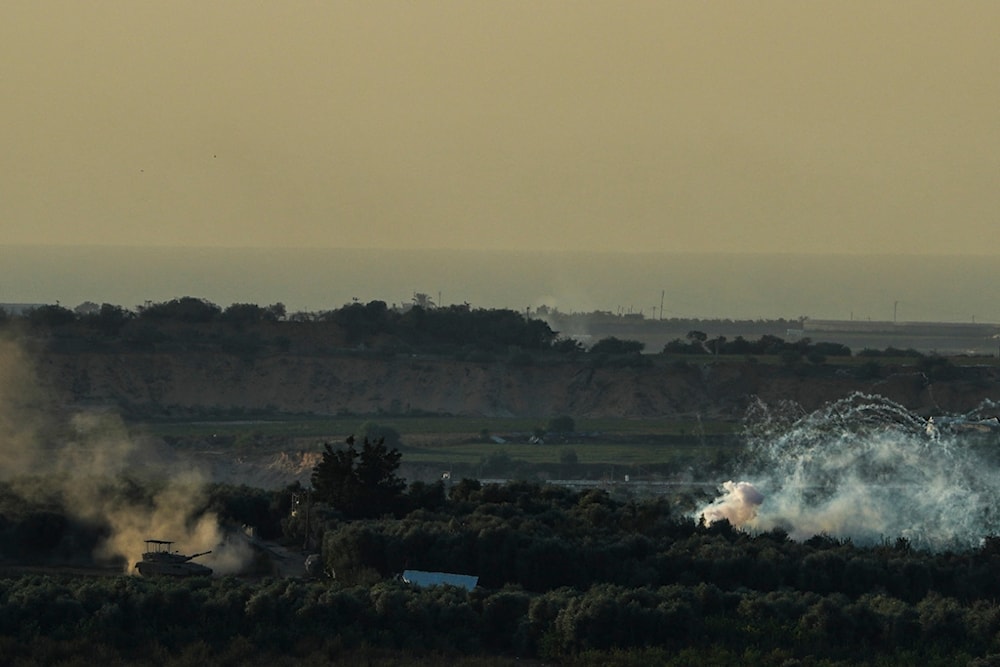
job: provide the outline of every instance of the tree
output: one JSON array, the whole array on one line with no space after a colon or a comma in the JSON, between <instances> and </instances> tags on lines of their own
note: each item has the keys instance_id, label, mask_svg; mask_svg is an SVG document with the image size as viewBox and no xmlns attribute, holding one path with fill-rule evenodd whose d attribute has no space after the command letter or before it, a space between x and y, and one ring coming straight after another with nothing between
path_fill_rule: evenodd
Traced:
<instances>
[{"instance_id":1,"label":"tree","mask_svg":"<svg viewBox=\"0 0 1000 667\"><path fill-rule=\"evenodd\" d=\"M590 354L601 354L618 355L637 354L641 353L645 346L642 342L634 340L624 340L611 336L600 340L591 347L589 351Z\"/></svg>"},{"instance_id":2,"label":"tree","mask_svg":"<svg viewBox=\"0 0 1000 667\"><path fill-rule=\"evenodd\" d=\"M578 354L584 351L584 347L582 343L572 338L557 338L552 344L552 350L557 353L562 354L573 355Z\"/></svg>"},{"instance_id":3,"label":"tree","mask_svg":"<svg viewBox=\"0 0 1000 667\"><path fill-rule=\"evenodd\" d=\"M686 338L690 341L692 348L696 349L700 348L703 352L710 352L706 344L708 337L706 333L699 330L691 330L686 334Z\"/></svg>"},{"instance_id":4,"label":"tree","mask_svg":"<svg viewBox=\"0 0 1000 667\"><path fill-rule=\"evenodd\" d=\"M706 343L707 348L714 354L717 355L724 351L724 349L726 342L726 338L721 335L711 340Z\"/></svg>"},{"instance_id":5,"label":"tree","mask_svg":"<svg viewBox=\"0 0 1000 667\"><path fill-rule=\"evenodd\" d=\"M313 468L311 482L318 500L326 502L349 518L377 517L395 511L399 506L406 483L394 473L399 467L401 454L397 448L388 449L382 439L374 441L365 438L361 450L355 449L355 441L352 435L346 441L348 447L336 451L329 443L325 444L322 460Z\"/></svg>"},{"instance_id":6,"label":"tree","mask_svg":"<svg viewBox=\"0 0 1000 667\"><path fill-rule=\"evenodd\" d=\"M435 304L432 298L427 293L415 292L412 298L412 302L414 306L426 309L431 309L435 308Z\"/></svg>"},{"instance_id":7,"label":"tree","mask_svg":"<svg viewBox=\"0 0 1000 667\"><path fill-rule=\"evenodd\" d=\"M357 302L346 305L340 309L329 313L329 319L337 324L344 331L348 341L352 344L363 343L380 334L390 331L390 313L384 301L372 301L365 305Z\"/></svg>"},{"instance_id":8,"label":"tree","mask_svg":"<svg viewBox=\"0 0 1000 667\"><path fill-rule=\"evenodd\" d=\"M566 415L562 415L550 419L547 426L547 431L553 433L571 433L575 432L575 420L570 416Z\"/></svg>"},{"instance_id":9,"label":"tree","mask_svg":"<svg viewBox=\"0 0 1000 667\"><path fill-rule=\"evenodd\" d=\"M100 306L94 302L90 301L84 301L73 309L73 312L79 317L95 314L100 310Z\"/></svg>"},{"instance_id":10,"label":"tree","mask_svg":"<svg viewBox=\"0 0 1000 667\"><path fill-rule=\"evenodd\" d=\"M55 305L46 305L33 309L28 312L28 316L29 322L33 325L41 327L57 327L67 325L76 321L76 316L74 312L57 304Z\"/></svg>"},{"instance_id":11,"label":"tree","mask_svg":"<svg viewBox=\"0 0 1000 667\"><path fill-rule=\"evenodd\" d=\"M106 335L111 336L117 335L125 325L134 316L131 312L121 307L107 303L103 303L96 312L92 312L84 317L85 321Z\"/></svg>"},{"instance_id":12,"label":"tree","mask_svg":"<svg viewBox=\"0 0 1000 667\"><path fill-rule=\"evenodd\" d=\"M409 510L422 509L433 511L439 511L446 503L446 497L444 484L442 479L430 484L418 480L413 482L409 487L406 495Z\"/></svg>"},{"instance_id":13,"label":"tree","mask_svg":"<svg viewBox=\"0 0 1000 667\"><path fill-rule=\"evenodd\" d=\"M220 319L225 322L238 326L255 324L261 322L264 318L267 311L258 305L249 303L233 303L224 310L221 314Z\"/></svg>"},{"instance_id":14,"label":"tree","mask_svg":"<svg viewBox=\"0 0 1000 667\"><path fill-rule=\"evenodd\" d=\"M366 421L361 425L360 430L363 439L373 442L382 441L389 448L394 449L401 446L401 435L398 430L390 426L384 425L371 421Z\"/></svg>"},{"instance_id":15,"label":"tree","mask_svg":"<svg viewBox=\"0 0 1000 667\"><path fill-rule=\"evenodd\" d=\"M268 306L267 305L265 320L270 321L283 321L286 317L286 306L281 302L277 302Z\"/></svg>"},{"instance_id":16,"label":"tree","mask_svg":"<svg viewBox=\"0 0 1000 667\"><path fill-rule=\"evenodd\" d=\"M190 324L206 323L214 321L221 315L222 311L220 307L205 299L187 296L167 302L151 304L139 308L139 319L148 320L172 321Z\"/></svg>"}]
</instances>

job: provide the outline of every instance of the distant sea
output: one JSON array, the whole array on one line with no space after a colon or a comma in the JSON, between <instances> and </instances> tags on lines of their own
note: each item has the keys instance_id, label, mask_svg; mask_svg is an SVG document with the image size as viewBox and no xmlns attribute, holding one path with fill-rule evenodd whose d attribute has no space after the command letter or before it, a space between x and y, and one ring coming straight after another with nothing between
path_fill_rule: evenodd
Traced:
<instances>
[{"instance_id":1,"label":"distant sea","mask_svg":"<svg viewBox=\"0 0 1000 667\"><path fill-rule=\"evenodd\" d=\"M0 246L0 303L58 303L71 308L85 301L105 302L130 308L183 296L201 297L224 307L232 303L285 304L289 312L328 310L356 301L382 300L391 305L411 302L415 293L424 293L441 305L469 303L472 307L534 309L543 304L567 312L605 311L656 318L663 317L745 319L795 318L1000 323L1000 258L977 256L892 256L537 252L299 248L165 248L105 246Z\"/></svg>"}]
</instances>

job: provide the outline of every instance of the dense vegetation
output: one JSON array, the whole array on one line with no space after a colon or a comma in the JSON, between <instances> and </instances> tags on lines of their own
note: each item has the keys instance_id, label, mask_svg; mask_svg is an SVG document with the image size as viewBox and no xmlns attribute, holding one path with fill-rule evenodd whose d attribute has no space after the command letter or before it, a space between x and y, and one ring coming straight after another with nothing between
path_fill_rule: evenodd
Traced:
<instances>
[{"instance_id":1,"label":"dense vegetation","mask_svg":"<svg viewBox=\"0 0 1000 667\"><path fill-rule=\"evenodd\" d=\"M796 360L803 356L814 362L822 362L828 357L845 357L851 355L851 350L842 344L834 343L813 342L806 337L793 342L788 342L774 335L766 334L755 341L748 340L738 335L732 341L723 336L709 339L703 331L691 330L684 341L676 339L667 343L664 347L664 352L679 354L747 355L790 355Z\"/></svg>"},{"instance_id":2,"label":"dense vegetation","mask_svg":"<svg viewBox=\"0 0 1000 667\"><path fill-rule=\"evenodd\" d=\"M326 444L321 462L316 465L311 478L313 492L316 497L336 508L348 518L376 517L394 511L398 506L406 485L405 480L396 476L395 472L399 465L401 454L397 449L387 449L384 439L372 441L365 437L361 450L355 449L353 436L348 439L346 448L334 449L330 444Z\"/></svg>"},{"instance_id":3,"label":"dense vegetation","mask_svg":"<svg viewBox=\"0 0 1000 667\"><path fill-rule=\"evenodd\" d=\"M866 548L822 534L799 544L779 530L752 536L723 523L704 526L689 516L692 499L615 499L599 489L580 493L556 486L524 483L485 485L465 479L445 491L443 484L410 486L390 515L351 521L333 507L317 502L307 526L303 513L289 514L291 489L269 493L242 487L213 487L205 504L231 522L255 521L297 543L307 530L320 540L325 571L335 579L287 580L264 577L179 580L10 574L0 577L0 661L4 664L84 664L88 662L166 664L324 664L336 660L389 664L442 660L481 664L519 657L574 664L914 664L992 664L1000 650L1000 539L987 537L980 548L967 552L928 553L899 538ZM53 505L44 511L17 503L8 488L2 510L4 557L12 558L10 545L23 541L19 555L46 558L101 531L75 526ZM480 586L470 593L451 587L419 589L394 579L405 568L478 574Z\"/></svg>"},{"instance_id":4,"label":"dense vegetation","mask_svg":"<svg viewBox=\"0 0 1000 667\"><path fill-rule=\"evenodd\" d=\"M17 479L0 482L0 664L328 664L335 662L378 664L504 664L521 659L581 665L800 664L1000 664L1000 538L986 535L978 549L931 554L889 534L878 546L861 546L823 534L798 543L779 530L758 534L742 533L724 522L706 526L691 514L704 498L679 494L675 497L614 497L602 489L579 492L551 484L404 483L396 476L398 432L371 432L360 449L328 446L307 490L299 486L275 491L220 485L208 487L194 516L211 512L233 530L249 524L265 539L319 546L324 577L279 580L261 555L241 577L149 580L112 574L124 562L95 562L93 554L112 529L96 519L79 520L58 494L25 494L25 488L46 488L45 479ZM519 313L417 304L403 311L375 301L317 314L286 314L283 306L234 305L224 309L200 299L183 298L130 311L106 304L76 311L49 305L8 321L57 351L208 349L252 357L266 350L291 351L305 339L310 349L442 352L473 355L534 353L573 356L585 353L578 343ZM763 335L759 341L711 339L694 329L665 348L667 355L776 355L789 364L851 354L846 348ZM470 593L453 587L415 588L396 579L405 568L478 575L480 586ZM596 362L640 363L641 343L611 336L595 343L587 354ZM152 506L156 498L147 484L119 478L107 486L135 506ZM956 372L946 360L907 353L931 380ZM868 352L856 372L879 377L879 354ZM114 568L103 576L70 576L66 568L99 566ZM573 418L561 416L548 425L552 433L574 431Z\"/></svg>"},{"instance_id":5,"label":"dense vegetation","mask_svg":"<svg viewBox=\"0 0 1000 667\"><path fill-rule=\"evenodd\" d=\"M162 303L147 304L133 311L110 304L82 306L73 310L57 305L40 306L17 318L3 317L11 323L25 323L30 333L49 335L51 349L64 352L117 349L147 351L157 350L210 349L249 357L267 351L288 352L296 343L308 345L309 352L375 348L397 353L412 349L454 351L465 348L481 352L505 352L509 350L571 352L579 349L575 343L561 338L544 322L507 309L476 309L467 305L438 308L416 305L403 309L391 309L382 301L348 304L338 309L313 313L300 312L288 315L282 303L264 307L253 304L233 304L224 309L203 299L185 297Z\"/></svg>"},{"instance_id":6,"label":"dense vegetation","mask_svg":"<svg viewBox=\"0 0 1000 667\"><path fill-rule=\"evenodd\" d=\"M685 336L668 341L660 352L666 355L776 356L789 365L805 360L814 364L853 355L849 347L838 343L817 342L801 337L789 342L772 333L797 323L784 320L754 321L647 320L636 316L605 313L567 314L543 307L522 313L507 309L478 309L467 304L437 307L424 295L416 295L413 304L390 308L384 301L356 302L328 311L287 313L283 303L262 306L237 302L225 308L200 298L184 297L130 309L110 304L84 303L72 310L59 305L40 306L15 317L0 310L0 321L45 339L49 349L58 352L108 351L157 351L210 350L251 358L264 353L341 353L345 351L390 354L414 352L460 355L471 360L490 361L501 358L517 363L532 363L538 353L553 358L575 357L586 352L600 364L611 360L620 365L650 364L644 343L615 335L605 336L586 346L577 339L552 329L550 324L565 325L570 331L586 325L639 334L690 327ZM913 349L899 350L890 347L883 351L863 349L858 356L918 358L925 356ZM696 327L709 324L715 329L762 333L758 339L717 335L713 339Z\"/></svg>"}]
</instances>

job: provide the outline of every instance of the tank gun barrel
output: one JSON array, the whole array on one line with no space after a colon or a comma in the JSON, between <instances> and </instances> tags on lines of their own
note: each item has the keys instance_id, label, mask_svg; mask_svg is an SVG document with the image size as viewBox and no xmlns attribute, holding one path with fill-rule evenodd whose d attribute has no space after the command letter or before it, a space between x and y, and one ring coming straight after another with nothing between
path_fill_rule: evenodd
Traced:
<instances>
[{"instance_id":1,"label":"tank gun barrel","mask_svg":"<svg viewBox=\"0 0 1000 667\"><path fill-rule=\"evenodd\" d=\"M211 549L209 551L198 553L188 556L187 555L187 560L189 560L205 555L212 553Z\"/></svg>"}]
</instances>

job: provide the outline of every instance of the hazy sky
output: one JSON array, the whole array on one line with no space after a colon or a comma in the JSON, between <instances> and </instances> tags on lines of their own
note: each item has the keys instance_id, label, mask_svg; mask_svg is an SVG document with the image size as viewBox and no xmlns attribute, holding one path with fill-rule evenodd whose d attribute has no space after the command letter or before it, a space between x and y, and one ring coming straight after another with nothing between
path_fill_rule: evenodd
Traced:
<instances>
[{"instance_id":1,"label":"hazy sky","mask_svg":"<svg viewBox=\"0 0 1000 667\"><path fill-rule=\"evenodd\" d=\"M310 2L231 0L6 0L0 6L0 229L5 244L40 243L153 245L804 252L995 253L1000 183L1000 1L877 1L503 1Z\"/></svg>"}]
</instances>

